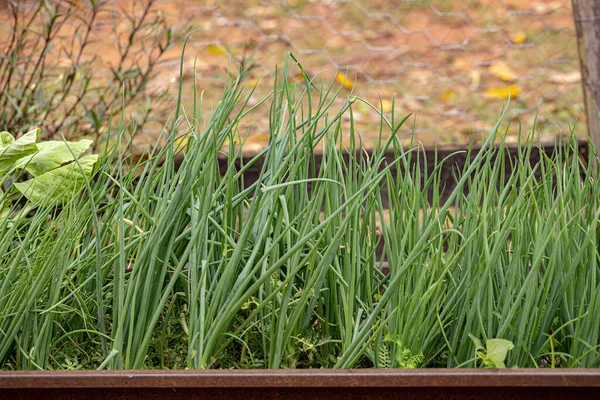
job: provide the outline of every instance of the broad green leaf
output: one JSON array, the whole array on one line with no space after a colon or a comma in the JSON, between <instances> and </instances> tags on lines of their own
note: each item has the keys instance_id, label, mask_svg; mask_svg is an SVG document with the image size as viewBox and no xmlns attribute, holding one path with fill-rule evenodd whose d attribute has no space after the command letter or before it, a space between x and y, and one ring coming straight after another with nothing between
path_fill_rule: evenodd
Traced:
<instances>
[{"instance_id":1,"label":"broad green leaf","mask_svg":"<svg viewBox=\"0 0 600 400\"><path fill-rule=\"evenodd\" d=\"M483 360L485 366L491 368L505 368L504 362L507 356L508 351L514 348L513 342L503 339L490 339L486 341L486 354Z\"/></svg>"},{"instance_id":2,"label":"broad green leaf","mask_svg":"<svg viewBox=\"0 0 600 400\"><path fill-rule=\"evenodd\" d=\"M83 157L77 161L47 172L39 176L22 183L14 183L14 185L27 199L36 204L56 202L63 203L72 199L74 194L82 189L85 182L84 177L81 172L82 169L87 177L91 176L94 164L97 162L98 155L90 155Z\"/></svg>"},{"instance_id":3,"label":"broad green leaf","mask_svg":"<svg viewBox=\"0 0 600 400\"><path fill-rule=\"evenodd\" d=\"M34 154L23 158L18 161L15 166L17 168L25 168L27 172L37 177L64 164L71 162L85 152L92 144L92 140L85 139L77 142L51 141L42 142L37 145L39 150Z\"/></svg>"},{"instance_id":4,"label":"broad green leaf","mask_svg":"<svg viewBox=\"0 0 600 400\"><path fill-rule=\"evenodd\" d=\"M10 202L8 199L4 198L4 192L1 188L0 191L0 220L7 218L10 212Z\"/></svg>"},{"instance_id":5,"label":"broad green leaf","mask_svg":"<svg viewBox=\"0 0 600 400\"><path fill-rule=\"evenodd\" d=\"M0 174L4 173L20 159L31 154L35 153L38 149L36 142L40 129L34 129L24 135L16 140L7 132L0 132Z\"/></svg>"},{"instance_id":6,"label":"broad green leaf","mask_svg":"<svg viewBox=\"0 0 600 400\"><path fill-rule=\"evenodd\" d=\"M0 148L2 148L2 149L8 146L12 143L14 142L14 138L9 132L3 131L1 132L0 133Z\"/></svg>"}]
</instances>

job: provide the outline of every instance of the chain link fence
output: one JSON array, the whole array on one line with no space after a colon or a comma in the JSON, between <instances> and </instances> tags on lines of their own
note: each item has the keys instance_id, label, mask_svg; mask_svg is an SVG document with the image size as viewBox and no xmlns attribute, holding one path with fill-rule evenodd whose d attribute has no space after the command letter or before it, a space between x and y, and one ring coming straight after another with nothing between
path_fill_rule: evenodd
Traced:
<instances>
[{"instance_id":1,"label":"chain link fence","mask_svg":"<svg viewBox=\"0 0 600 400\"><path fill-rule=\"evenodd\" d=\"M525 126L531 126L539 108L538 122L543 135L549 138L568 132L568 120L581 119L584 115L575 35L570 1L498 0L426 0L408 1L374 0L190 1L179 4L190 17L190 24L200 30L193 35L193 44L199 55L199 75L206 81L218 81L228 61L227 55L235 57L239 61L251 59L258 67L253 73L253 78L265 80L267 88L276 63L281 63L287 50L295 53L310 73L334 79L340 70L354 86L353 92L378 104L380 94L384 111L390 111L392 95L396 94L398 113L415 113L417 138L425 144L462 144L473 133L485 132L494 124L509 93L512 97L510 115L521 116ZM367 137L370 124L377 124L377 116L365 108L359 118ZM408 128L403 135L410 136Z\"/></svg>"},{"instance_id":2,"label":"chain link fence","mask_svg":"<svg viewBox=\"0 0 600 400\"><path fill-rule=\"evenodd\" d=\"M251 101L255 102L270 92L275 66L283 62L288 51L293 52L311 75L322 74L324 81L337 79L344 87L342 91L363 97L390 113L394 94L396 113L415 113L417 139L426 145L462 145L473 135L485 132L494 124L509 94L511 98L510 115L521 117L524 127L530 128L539 108L537 119L543 138L549 139L568 132L568 122L584 117L577 49L570 0L414 0L169 0L156 3L157 10L181 31L195 29L188 47L184 68L184 79L191 79L195 54L198 78L207 107L218 100L230 60L253 66L246 85L258 87ZM170 59L161 66L147 90L150 95L167 90L174 92L179 75L180 43L168 52ZM357 107L356 116L363 136L377 135L378 115L367 107ZM248 128L258 146L266 139L267 115ZM113 14L102 22L115 31L124 23ZM140 0L107 2L111 8L125 7ZM111 59L110 42L100 46L103 59ZM407 139L412 133L412 125L400 133ZM101 32L96 34L96 40L103 41Z\"/></svg>"}]
</instances>

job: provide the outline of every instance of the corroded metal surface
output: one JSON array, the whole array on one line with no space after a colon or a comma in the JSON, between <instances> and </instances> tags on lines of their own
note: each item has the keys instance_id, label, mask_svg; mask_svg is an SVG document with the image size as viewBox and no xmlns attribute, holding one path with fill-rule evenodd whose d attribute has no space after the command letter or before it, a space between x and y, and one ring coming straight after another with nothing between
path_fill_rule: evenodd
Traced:
<instances>
[{"instance_id":1,"label":"corroded metal surface","mask_svg":"<svg viewBox=\"0 0 600 400\"><path fill-rule=\"evenodd\" d=\"M217 399L434 399L559 399L600 398L600 369L542 370L513 369L503 370L431 370L371 370L213 370L203 371L95 371L41 372L34 371L0 372L0 398L7 399Z\"/></svg>"}]
</instances>

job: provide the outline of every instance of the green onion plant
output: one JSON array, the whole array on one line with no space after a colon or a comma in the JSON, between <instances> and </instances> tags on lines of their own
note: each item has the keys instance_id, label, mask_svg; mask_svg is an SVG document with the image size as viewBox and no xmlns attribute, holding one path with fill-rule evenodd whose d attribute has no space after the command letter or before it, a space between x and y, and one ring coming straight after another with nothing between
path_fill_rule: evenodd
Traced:
<instances>
[{"instance_id":1,"label":"green onion plant","mask_svg":"<svg viewBox=\"0 0 600 400\"><path fill-rule=\"evenodd\" d=\"M228 81L221 100L211 112L205 110L195 86L192 110L179 105L159 144L148 157L135 161L125 153L126 144L106 145L85 185L66 202L45 201L23 211L22 202L13 201L8 217L0 222L0 361L3 369L315 368L518 367L600 367L600 281L599 252L600 188L596 179L598 172L580 159L574 134L548 155L535 146L535 129L518 146L518 157L510 157L505 145L503 117L484 139L480 150L465 149L467 164L455 174L454 190L445 190L441 172L449 159L436 159L428 170L423 148L402 143L397 135L409 117L384 114L378 107L352 95L340 103L342 88L308 76L292 54L274 79L272 95L251 107L243 82L245 71ZM244 137L240 127L250 113L269 107L269 144L251 159L244 158ZM353 122L356 102L363 102L381 115L378 139L369 153ZM116 137L131 137L137 127L122 120ZM286 79L299 71L305 78L301 85ZM249 169L260 171L255 182L246 181ZM540 163L529 163L533 152L539 152ZM182 164L175 166L174 155L182 154Z\"/></svg>"}]
</instances>

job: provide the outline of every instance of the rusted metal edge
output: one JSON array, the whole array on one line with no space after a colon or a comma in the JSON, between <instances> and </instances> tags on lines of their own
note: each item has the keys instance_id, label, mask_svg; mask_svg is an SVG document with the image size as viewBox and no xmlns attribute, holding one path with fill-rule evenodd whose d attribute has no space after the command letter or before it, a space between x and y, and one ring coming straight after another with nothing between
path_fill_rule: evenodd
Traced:
<instances>
[{"instance_id":1,"label":"rusted metal edge","mask_svg":"<svg viewBox=\"0 0 600 400\"><path fill-rule=\"evenodd\" d=\"M480 388L524 387L549 388L600 388L600 369L514 369L492 370L468 369L420 369L414 370L376 369L330 370L196 370L108 371L0 371L0 389L61 389L72 388L91 389L150 388L322 388L330 387L347 388Z\"/></svg>"},{"instance_id":2,"label":"rusted metal edge","mask_svg":"<svg viewBox=\"0 0 600 400\"><path fill-rule=\"evenodd\" d=\"M376 400L539 400L600 399L600 370L461 370L382 370L372 369L368 370L218 370L196 371L116 371L0 372L0 399L23 400L84 400L114 400L118 399L137 400L276 400L303 400L307 399L324 400L347 400L351 399Z\"/></svg>"}]
</instances>

